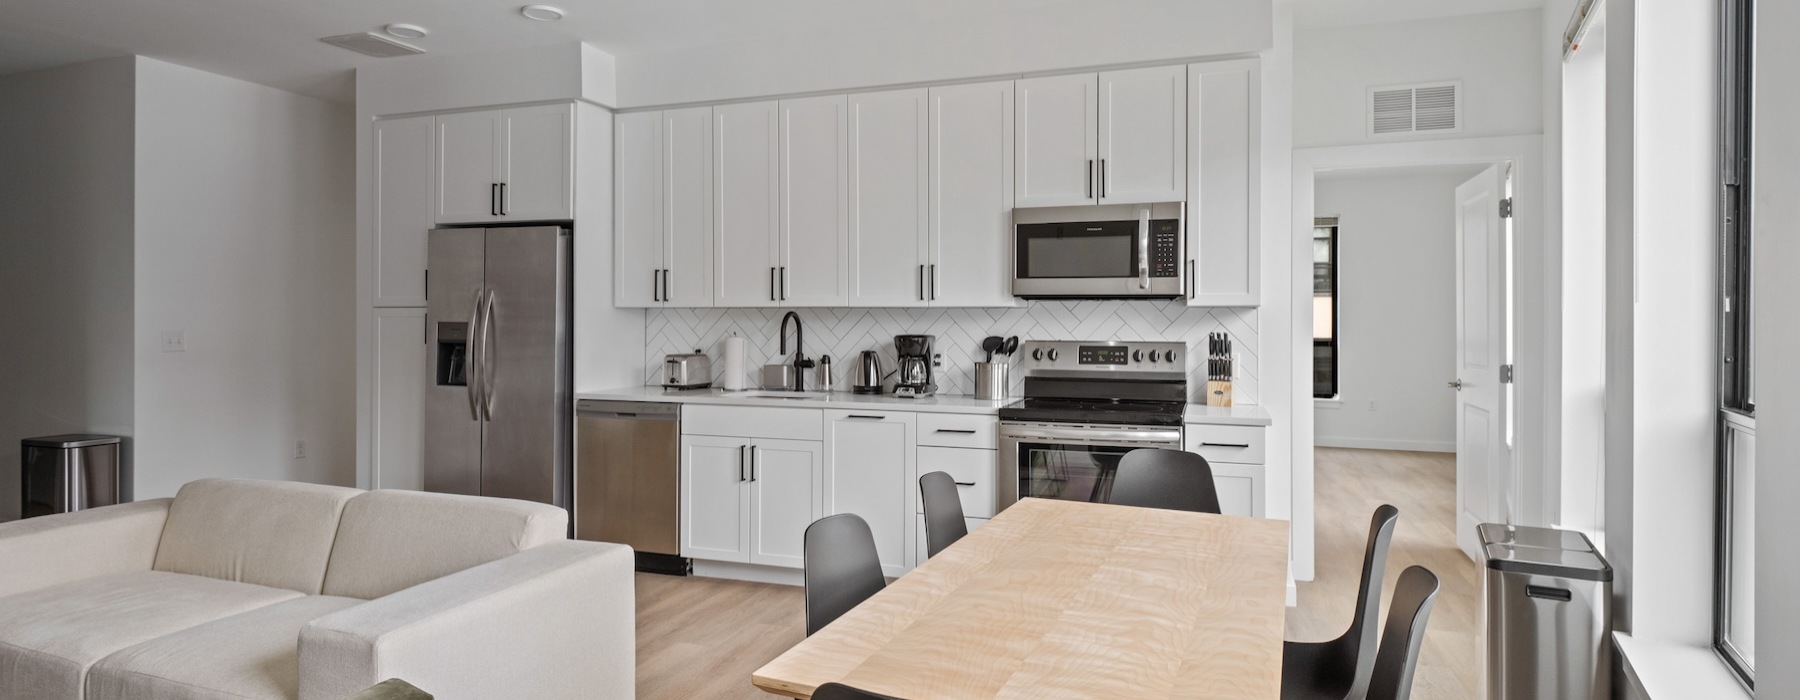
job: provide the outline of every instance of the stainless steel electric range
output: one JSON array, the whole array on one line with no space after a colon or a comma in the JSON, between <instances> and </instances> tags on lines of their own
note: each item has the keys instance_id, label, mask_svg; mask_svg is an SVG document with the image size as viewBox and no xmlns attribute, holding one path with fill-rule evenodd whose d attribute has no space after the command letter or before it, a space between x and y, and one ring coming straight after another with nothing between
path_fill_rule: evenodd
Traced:
<instances>
[{"instance_id":1,"label":"stainless steel electric range","mask_svg":"<svg viewBox=\"0 0 1800 700\"><path fill-rule=\"evenodd\" d=\"M1024 398L999 410L999 507L1006 508L1023 496L1107 503L1119 459L1132 450L1148 447L1181 448L1184 411L1188 401L1187 348L1183 343L1111 341L1029 341L1021 345Z\"/></svg>"}]
</instances>

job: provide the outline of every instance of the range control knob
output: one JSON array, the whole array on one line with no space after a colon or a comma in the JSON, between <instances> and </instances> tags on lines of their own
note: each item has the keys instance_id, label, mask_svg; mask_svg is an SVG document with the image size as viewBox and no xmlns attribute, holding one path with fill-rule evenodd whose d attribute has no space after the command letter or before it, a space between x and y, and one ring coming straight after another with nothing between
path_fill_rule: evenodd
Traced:
<instances>
[{"instance_id":1,"label":"range control knob","mask_svg":"<svg viewBox=\"0 0 1800 700\"><path fill-rule=\"evenodd\" d=\"M1138 362L1143 362L1145 355L1142 350L1134 350L1132 353L1132 357L1133 361Z\"/></svg>"},{"instance_id":2,"label":"range control knob","mask_svg":"<svg viewBox=\"0 0 1800 700\"><path fill-rule=\"evenodd\" d=\"M1035 361L1041 361L1044 356L1044 351L1040 348L1032 350L1032 359Z\"/></svg>"},{"instance_id":3,"label":"range control knob","mask_svg":"<svg viewBox=\"0 0 1800 700\"><path fill-rule=\"evenodd\" d=\"M1055 361L1059 359L1059 352L1053 348L1048 351L1048 357L1051 361Z\"/></svg>"},{"instance_id":4,"label":"range control knob","mask_svg":"<svg viewBox=\"0 0 1800 700\"><path fill-rule=\"evenodd\" d=\"M1160 357L1161 353L1156 350L1152 350L1149 354L1149 358L1151 362L1155 362L1160 361Z\"/></svg>"},{"instance_id":5,"label":"range control knob","mask_svg":"<svg viewBox=\"0 0 1800 700\"><path fill-rule=\"evenodd\" d=\"M1173 350L1169 350L1165 355L1166 360L1171 363L1176 362L1178 358L1177 351Z\"/></svg>"}]
</instances>

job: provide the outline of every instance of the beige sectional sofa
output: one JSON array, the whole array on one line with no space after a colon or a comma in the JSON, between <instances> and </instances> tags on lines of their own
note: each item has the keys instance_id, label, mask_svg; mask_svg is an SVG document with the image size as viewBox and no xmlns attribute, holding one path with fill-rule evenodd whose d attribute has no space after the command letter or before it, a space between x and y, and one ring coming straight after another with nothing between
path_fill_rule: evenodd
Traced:
<instances>
[{"instance_id":1,"label":"beige sectional sofa","mask_svg":"<svg viewBox=\"0 0 1800 700\"><path fill-rule=\"evenodd\" d=\"M140 700L254 698L339 700L388 678L402 678L440 698L630 698L634 696L635 647L633 554L626 546L565 540L568 513L556 507L519 501L401 491L375 491L283 482L204 480L187 484L175 497L0 524L0 700Z\"/></svg>"}]
</instances>

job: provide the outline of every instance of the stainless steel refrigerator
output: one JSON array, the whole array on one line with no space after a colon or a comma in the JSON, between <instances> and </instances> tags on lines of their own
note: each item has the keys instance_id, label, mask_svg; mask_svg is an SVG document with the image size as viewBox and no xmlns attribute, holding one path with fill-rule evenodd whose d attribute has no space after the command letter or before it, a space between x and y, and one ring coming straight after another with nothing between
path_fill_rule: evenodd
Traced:
<instances>
[{"instance_id":1,"label":"stainless steel refrigerator","mask_svg":"<svg viewBox=\"0 0 1800 700\"><path fill-rule=\"evenodd\" d=\"M571 371L570 230L564 227L539 225L501 228L451 228L431 230L428 237L427 324L430 376L425 400L424 487L428 491L514 498L570 507L571 474Z\"/></svg>"}]
</instances>

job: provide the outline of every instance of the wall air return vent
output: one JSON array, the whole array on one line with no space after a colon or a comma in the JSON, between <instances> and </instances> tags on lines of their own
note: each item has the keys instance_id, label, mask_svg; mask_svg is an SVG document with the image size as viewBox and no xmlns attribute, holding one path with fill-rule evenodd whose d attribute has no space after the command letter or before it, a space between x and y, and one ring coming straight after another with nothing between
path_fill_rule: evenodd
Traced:
<instances>
[{"instance_id":1,"label":"wall air return vent","mask_svg":"<svg viewBox=\"0 0 1800 700\"><path fill-rule=\"evenodd\" d=\"M1461 131L1461 82L1447 82L1373 88L1368 93L1368 123L1370 136L1385 136L1424 133L1455 133Z\"/></svg>"},{"instance_id":2,"label":"wall air return vent","mask_svg":"<svg viewBox=\"0 0 1800 700\"><path fill-rule=\"evenodd\" d=\"M325 37L320 40L325 43L373 57L382 58L405 56L425 53L424 49L370 32Z\"/></svg>"}]
</instances>

